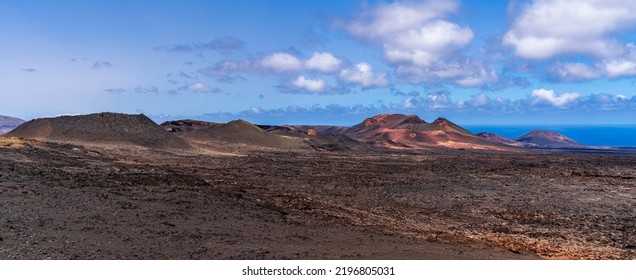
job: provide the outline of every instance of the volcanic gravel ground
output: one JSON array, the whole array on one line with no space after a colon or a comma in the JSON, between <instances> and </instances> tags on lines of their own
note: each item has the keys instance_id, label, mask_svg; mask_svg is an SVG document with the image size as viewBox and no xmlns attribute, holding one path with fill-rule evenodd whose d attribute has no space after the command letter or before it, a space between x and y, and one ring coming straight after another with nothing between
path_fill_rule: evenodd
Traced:
<instances>
[{"instance_id":1,"label":"volcanic gravel ground","mask_svg":"<svg viewBox=\"0 0 636 280\"><path fill-rule=\"evenodd\" d=\"M518 258L615 259L636 259L636 155L572 154L509 154L456 152L421 154L340 153L322 152L282 153L252 153L246 156L232 156L123 150L117 147L99 148L0 138L0 259L512 259Z\"/></svg>"}]
</instances>

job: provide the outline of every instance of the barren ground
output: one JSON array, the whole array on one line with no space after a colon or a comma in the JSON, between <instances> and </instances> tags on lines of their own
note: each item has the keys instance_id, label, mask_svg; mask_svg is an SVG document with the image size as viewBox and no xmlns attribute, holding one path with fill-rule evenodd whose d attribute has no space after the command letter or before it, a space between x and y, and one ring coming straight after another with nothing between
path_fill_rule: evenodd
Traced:
<instances>
[{"instance_id":1,"label":"barren ground","mask_svg":"<svg viewBox=\"0 0 636 280\"><path fill-rule=\"evenodd\" d=\"M636 155L621 155L560 153L544 154L513 154L458 152L439 152L423 154L341 153L323 152L251 152L246 155L159 152L129 147L88 147L0 138L0 259L517 259L532 258L567 259L636 259Z\"/></svg>"}]
</instances>

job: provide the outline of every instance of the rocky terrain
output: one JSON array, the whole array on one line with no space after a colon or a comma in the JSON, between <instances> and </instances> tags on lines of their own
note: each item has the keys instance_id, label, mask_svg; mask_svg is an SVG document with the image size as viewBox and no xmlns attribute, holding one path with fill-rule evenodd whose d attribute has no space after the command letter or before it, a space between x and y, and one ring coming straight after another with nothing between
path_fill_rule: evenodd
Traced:
<instances>
[{"instance_id":1,"label":"rocky terrain","mask_svg":"<svg viewBox=\"0 0 636 280\"><path fill-rule=\"evenodd\" d=\"M435 144L468 139L466 143L487 147L483 140L442 119L429 124L418 118L398 116L370 119L346 134L313 135L297 128L287 130L256 127L242 121L226 124L185 121L156 125L140 115L95 114L67 119L37 120L0 139L0 259L537 259L636 259L636 155L587 153L518 149L496 150L444 148L432 149L430 145L419 151L377 147L378 143L406 135L406 145L412 144L404 131L414 131L416 138L433 131ZM258 141L283 140L295 143L292 149L260 146L240 138L252 134ZM369 145L353 138L382 132ZM235 137L223 138L217 132L230 133L252 129ZM162 142L148 142L144 133L149 133ZM94 121L109 130L89 129ZM85 128L72 130L68 123L82 124ZM60 136L59 129L68 129L65 137ZM324 140L323 150L313 144ZM329 144L344 150L325 149ZM97 141L96 134L109 141ZM122 137L108 139L114 133Z\"/></svg>"}]
</instances>

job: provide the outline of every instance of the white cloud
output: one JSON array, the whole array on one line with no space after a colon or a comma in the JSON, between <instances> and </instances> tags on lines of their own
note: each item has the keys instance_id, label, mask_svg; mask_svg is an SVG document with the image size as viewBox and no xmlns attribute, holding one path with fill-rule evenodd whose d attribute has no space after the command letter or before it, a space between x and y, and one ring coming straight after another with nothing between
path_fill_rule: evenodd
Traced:
<instances>
[{"instance_id":1,"label":"white cloud","mask_svg":"<svg viewBox=\"0 0 636 280\"><path fill-rule=\"evenodd\" d=\"M422 2L397 2L372 6L356 19L347 23L345 28L350 34L373 44L377 44L383 47L385 61L394 66L399 81L405 81L410 83L439 82L450 80L461 87L470 87L481 86L488 82L495 81L497 75L485 65L472 59L463 58L461 53L475 37L470 27L451 22L448 17L459 9L459 1L424 1Z\"/></svg>"},{"instance_id":2,"label":"white cloud","mask_svg":"<svg viewBox=\"0 0 636 280\"><path fill-rule=\"evenodd\" d=\"M607 74L610 78L614 78L630 76L636 76L636 61L632 60L624 59L614 59L608 61L604 63L604 69Z\"/></svg>"},{"instance_id":3,"label":"white cloud","mask_svg":"<svg viewBox=\"0 0 636 280\"><path fill-rule=\"evenodd\" d=\"M447 109L453 107L454 103L452 101L450 97L450 93L446 92L440 92L436 93L431 93L427 94L425 103L427 109L437 110L442 109Z\"/></svg>"},{"instance_id":4,"label":"white cloud","mask_svg":"<svg viewBox=\"0 0 636 280\"><path fill-rule=\"evenodd\" d=\"M385 87L389 84L386 73L374 73L371 65L367 63L359 63L354 66L350 68L342 69L339 75L340 81L347 83L352 83L360 85L364 89L376 87Z\"/></svg>"},{"instance_id":5,"label":"white cloud","mask_svg":"<svg viewBox=\"0 0 636 280\"><path fill-rule=\"evenodd\" d=\"M545 103L557 107L562 107L568 104L579 100L580 94L575 92L571 93L565 93L558 95L552 90L541 89L537 89L532 91L531 96L533 99L532 103L535 104Z\"/></svg>"},{"instance_id":6,"label":"white cloud","mask_svg":"<svg viewBox=\"0 0 636 280\"><path fill-rule=\"evenodd\" d=\"M312 92L323 92L326 88L326 83L321 79L320 78L316 79L308 79L303 76L299 76L292 84L296 87L300 89L303 89Z\"/></svg>"},{"instance_id":7,"label":"white cloud","mask_svg":"<svg viewBox=\"0 0 636 280\"><path fill-rule=\"evenodd\" d=\"M217 63L213 66L201 69L200 72L208 76L226 76L236 72L263 72L286 73L295 73L308 70L329 73L337 72L341 67L342 61L329 52L314 52L310 58L304 60L291 54L283 52L276 52L257 59L235 61L229 60L224 60Z\"/></svg>"},{"instance_id":8,"label":"white cloud","mask_svg":"<svg viewBox=\"0 0 636 280\"><path fill-rule=\"evenodd\" d=\"M413 84L424 83L437 83L441 81L449 80L461 87L469 87L482 86L489 82L495 82L498 78L496 73L479 62L470 60L443 63L437 63L429 67L420 67L413 65L399 65L396 69L396 74L403 80Z\"/></svg>"},{"instance_id":9,"label":"white cloud","mask_svg":"<svg viewBox=\"0 0 636 280\"><path fill-rule=\"evenodd\" d=\"M440 57L458 49L468 44L473 39L473 34L469 27L462 27L444 20L436 20L426 23L416 28L402 31L391 35L384 43L385 57L388 62L393 64L408 63L419 66L427 66L439 60Z\"/></svg>"},{"instance_id":10,"label":"white cloud","mask_svg":"<svg viewBox=\"0 0 636 280\"><path fill-rule=\"evenodd\" d=\"M294 56L287 53L276 52L263 58L258 61L258 65L262 68L268 70L272 70L278 72L291 72L303 70L302 69L303 66L301 60Z\"/></svg>"},{"instance_id":11,"label":"white cloud","mask_svg":"<svg viewBox=\"0 0 636 280\"><path fill-rule=\"evenodd\" d=\"M552 71L559 76L562 81L568 81L566 82L589 80L598 78L604 74L600 71L594 67L592 67L583 63L560 63L556 64Z\"/></svg>"},{"instance_id":12,"label":"white cloud","mask_svg":"<svg viewBox=\"0 0 636 280\"><path fill-rule=\"evenodd\" d=\"M346 29L355 36L371 40L383 40L397 33L410 30L417 29L419 26L437 18L444 17L456 11L458 7L457 1L426 1L419 3L400 3L380 4L373 8L364 12L360 18L347 24Z\"/></svg>"},{"instance_id":13,"label":"white cloud","mask_svg":"<svg viewBox=\"0 0 636 280\"><path fill-rule=\"evenodd\" d=\"M199 83L194 83L186 87L182 88L182 90L186 90L194 92L207 93L213 93L220 92L220 89L216 88L212 88L204 85L205 84Z\"/></svg>"},{"instance_id":14,"label":"white cloud","mask_svg":"<svg viewBox=\"0 0 636 280\"><path fill-rule=\"evenodd\" d=\"M473 38L472 30L468 27L463 27L443 19L457 10L459 5L456 1L425 1L421 3L406 3L398 2L387 4L379 4L359 18L349 23L346 28L351 34L359 38L383 45L385 58L389 63L396 64L407 63L420 66L426 66L455 51L467 45Z\"/></svg>"},{"instance_id":15,"label":"white cloud","mask_svg":"<svg viewBox=\"0 0 636 280\"><path fill-rule=\"evenodd\" d=\"M624 46L609 36L616 33L636 26L636 1L628 0L535 0L524 8L515 20L510 30L504 35L503 44L513 47L518 56L528 59L546 59L565 54L582 54L600 57L608 57L623 52Z\"/></svg>"},{"instance_id":16,"label":"white cloud","mask_svg":"<svg viewBox=\"0 0 636 280\"><path fill-rule=\"evenodd\" d=\"M471 98L470 102L473 107L482 107L487 105L490 104L491 101L489 97L482 93L479 93L479 94L471 96Z\"/></svg>"},{"instance_id":17,"label":"white cloud","mask_svg":"<svg viewBox=\"0 0 636 280\"><path fill-rule=\"evenodd\" d=\"M626 44L627 52L619 57L603 59L597 62L593 65L588 65L580 62L557 64L553 68L553 72L559 76L562 81L579 81L590 80L602 77L606 77L611 79L615 79L625 77L632 77L636 76L636 47L632 44Z\"/></svg>"},{"instance_id":18,"label":"white cloud","mask_svg":"<svg viewBox=\"0 0 636 280\"><path fill-rule=\"evenodd\" d=\"M304 65L306 69L311 70L316 70L327 73L330 72L334 72L340 69L342 62L340 59L336 58L333 54L326 52L320 53L314 52L311 58L305 61Z\"/></svg>"}]
</instances>

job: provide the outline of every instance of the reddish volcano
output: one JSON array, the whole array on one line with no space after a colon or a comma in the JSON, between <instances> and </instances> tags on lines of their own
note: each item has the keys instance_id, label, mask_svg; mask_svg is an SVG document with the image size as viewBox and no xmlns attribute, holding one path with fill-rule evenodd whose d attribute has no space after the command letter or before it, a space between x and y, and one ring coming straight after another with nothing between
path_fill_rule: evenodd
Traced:
<instances>
[{"instance_id":1,"label":"reddish volcano","mask_svg":"<svg viewBox=\"0 0 636 280\"><path fill-rule=\"evenodd\" d=\"M368 118L347 130L345 134L353 139L373 145L394 149L410 150L442 148L457 149L474 149L505 150L506 148L497 144L486 141L444 118L439 118L432 123L428 123L415 115L391 114L383 114Z\"/></svg>"}]
</instances>

